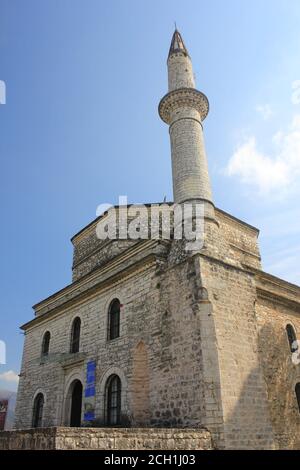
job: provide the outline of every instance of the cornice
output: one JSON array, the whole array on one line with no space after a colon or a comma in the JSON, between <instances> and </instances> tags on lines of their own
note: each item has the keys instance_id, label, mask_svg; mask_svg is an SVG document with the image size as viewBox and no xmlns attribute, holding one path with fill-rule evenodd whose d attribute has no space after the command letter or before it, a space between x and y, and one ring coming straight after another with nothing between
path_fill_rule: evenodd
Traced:
<instances>
[{"instance_id":1,"label":"cornice","mask_svg":"<svg viewBox=\"0 0 300 470\"><path fill-rule=\"evenodd\" d=\"M241 226L244 229L248 229L248 231L252 233L255 232L256 236L260 235L259 234L259 229L251 225L246 222L239 219L231 214L228 213L219 208L216 208L216 213L217 219L219 215L220 220L221 219L223 218L230 222L229 223Z\"/></svg>"},{"instance_id":2,"label":"cornice","mask_svg":"<svg viewBox=\"0 0 300 470\"><path fill-rule=\"evenodd\" d=\"M84 292L101 280L103 281L120 272L122 272L135 264L139 263L151 255L155 257L160 257L161 255L155 251L159 245L163 248L166 245L158 240L145 240L121 253L117 256L103 265L69 285L33 306L37 316L41 315L46 310L50 310L55 305L61 301L70 300L79 293Z\"/></svg>"},{"instance_id":3,"label":"cornice","mask_svg":"<svg viewBox=\"0 0 300 470\"><path fill-rule=\"evenodd\" d=\"M137 262L132 265L104 280L100 280L83 291L78 290L72 298L68 298L58 305L48 309L45 313L40 314L30 321L21 326L21 329L25 331L41 324L60 315L64 312L83 302L88 298L90 299L102 292L110 289L117 284L125 279L127 280L139 273L140 273L156 266L156 262L159 257L155 256L154 254L150 254L145 258Z\"/></svg>"},{"instance_id":4,"label":"cornice","mask_svg":"<svg viewBox=\"0 0 300 470\"><path fill-rule=\"evenodd\" d=\"M278 293L257 287L257 293L259 298L265 300L288 307L294 310L300 315L300 299L297 301L293 299L285 297L286 296L281 295Z\"/></svg>"},{"instance_id":5,"label":"cornice","mask_svg":"<svg viewBox=\"0 0 300 470\"><path fill-rule=\"evenodd\" d=\"M257 292L259 297L265 299L278 302L282 304L290 306L295 309L300 313L300 287L296 285L290 283L277 277L263 271L253 269L256 279Z\"/></svg>"}]
</instances>

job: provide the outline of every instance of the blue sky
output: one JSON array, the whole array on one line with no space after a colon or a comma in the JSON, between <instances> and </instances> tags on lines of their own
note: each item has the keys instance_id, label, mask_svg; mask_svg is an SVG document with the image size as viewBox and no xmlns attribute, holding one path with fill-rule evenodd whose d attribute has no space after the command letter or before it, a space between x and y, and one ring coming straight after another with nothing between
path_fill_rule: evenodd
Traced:
<instances>
[{"instance_id":1,"label":"blue sky","mask_svg":"<svg viewBox=\"0 0 300 470\"><path fill-rule=\"evenodd\" d=\"M104 202L117 203L118 196L127 194L130 202L148 202L172 199L171 168L168 129L158 117L157 104L167 90L166 59L175 20L192 57L198 88L209 97L210 113L205 123L205 138L215 202L217 206L261 229L260 242L264 269L299 285L300 271L299 213L300 139L300 74L299 65L300 43L300 0L212 0L208 2L196 0L125 0L26 0L0 0L0 80L5 81L7 89L6 104L0 105L1 211L0 247L1 251L1 321L0 338L7 344L7 365L0 365L0 387L14 389L16 385L15 373L19 372L23 339L18 327L33 317L32 305L71 282L72 255L71 236L93 219L98 205Z\"/></svg>"}]
</instances>

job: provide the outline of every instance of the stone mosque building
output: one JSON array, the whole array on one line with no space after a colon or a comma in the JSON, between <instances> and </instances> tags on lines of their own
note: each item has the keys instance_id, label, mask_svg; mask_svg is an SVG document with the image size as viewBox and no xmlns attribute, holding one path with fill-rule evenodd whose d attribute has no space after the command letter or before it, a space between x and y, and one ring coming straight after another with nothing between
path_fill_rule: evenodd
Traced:
<instances>
[{"instance_id":1,"label":"stone mosque building","mask_svg":"<svg viewBox=\"0 0 300 470\"><path fill-rule=\"evenodd\" d=\"M210 109L206 96L196 89L191 59L180 34L176 29L173 36L168 58L168 91L159 104L159 115L170 128L174 202L178 204L200 201L204 207L204 243L201 249L189 252L184 241L163 238L131 240L119 239L99 240L96 233L97 223L109 216L109 210L71 238L74 248L72 283L34 306L35 317L23 326L25 341L16 410L16 429L63 427L81 427L118 428L141 428L204 429L210 433L215 447L221 449L253 449L300 448L300 365L297 340L300 336L300 288L262 271L258 240L258 229L215 207L211 190L203 133L203 122Z\"/></svg>"}]
</instances>

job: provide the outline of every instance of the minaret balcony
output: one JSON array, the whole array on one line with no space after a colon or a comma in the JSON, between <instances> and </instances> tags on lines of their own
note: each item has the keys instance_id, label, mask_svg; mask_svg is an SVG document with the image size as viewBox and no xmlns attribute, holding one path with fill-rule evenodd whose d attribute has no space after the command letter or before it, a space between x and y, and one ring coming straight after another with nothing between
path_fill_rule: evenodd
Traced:
<instances>
[{"instance_id":1,"label":"minaret balcony","mask_svg":"<svg viewBox=\"0 0 300 470\"><path fill-rule=\"evenodd\" d=\"M206 96L201 92L195 89L191 88L181 88L170 92L163 97L159 104L159 114L161 118L165 123L170 124L172 123L172 115L174 110L183 107L189 107L195 109L199 112L201 118L201 122L207 117L209 110L209 102Z\"/></svg>"}]
</instances>

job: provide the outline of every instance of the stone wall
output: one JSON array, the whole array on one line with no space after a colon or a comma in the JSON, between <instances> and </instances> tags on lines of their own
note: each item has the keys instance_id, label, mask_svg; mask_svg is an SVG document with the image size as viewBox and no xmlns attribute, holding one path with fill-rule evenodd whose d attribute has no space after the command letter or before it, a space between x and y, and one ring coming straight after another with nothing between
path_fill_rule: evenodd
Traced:
<instances>
[{"instance_id":1,"label":"stone wall","mask_svg":"<svg viewBox=\"0 0 300 470\"><path fill-rule=\"evenodd\" d=\"M130 429L76 428L43 428L45 429L21 431L0 432L0 450L49 450L53 449L60 450L212 450L213 448L210 434L207 430L197 429Z\"/></svg>"},{"instance_id":2,"label":"stone wall","mask_svg":"<svg viewBox=\"0 0 300 470\"><path fill-rule=\"evenodd\" d=\"M195 88L195 84L192 63L190 57L180 52L170 54L168 61L168 91L170 92L176 89L181 88Z\"/></svg>"},{"instance_id":3,"label":"stone wall","mask_svg":"<svg viewBox=\"0 0 300 470\"><path fill-rule=\"evenodd\" d=\"M172 114L172 123L170 127L170 134L172 158L173 191L174 195L174 202L179 203L194 199L194 200L201 199L211 201L212 199L205 149L203 131L199 112L186 106L186 107L174 106L174 110Z\"/></svg>"},{"instance_id":4,"label":"stone wall","mask_svg":"<svg viewBox=\"0 0 300 470\"><path fill-rule=\"evenodd\" d=\"M104 265L111 260L139 242L136 240L131 240L121 239L123 240L111 239L101 240L97 235L97 225L100 223L105 225L106 221L110 219L110 211L98 218L72 238L72 241L74 248L73 256L72 277L73 282L79 279L93 270ZM113 210L118 219L120 210L117 208Z\"/></svg>"},{"instance_id":5,"label":"stone wall","mask_svg":"<svg viewBox=\"0 0 300 470\"><path fill-rule=\"evenodd\" d=\"M122 383L122 413L132 422L138 421L139 425L179 427L183 426L196 427L202 425L204 405L201 398L203 394L201 355L200 318L193 311L194 298L189 294L195 281L190 274L190 267L186 262L169 268L160 259L160 264L153 263L142 267L134 273L128 274L104 287L100 285L96 291L83 299L75 300L46 315L38 315L33 325L26 329L24 352L16 411L16 428L31 428L33 401L38 391L45 395L43 426L56 426L68 424L67 407L68 390L72 380L79 379L85 387L86 364L90 360L96 360L96 416L99 421L104 420L105 392L105 382L112 373L118 374ZM120 337L112 341L107 340L107 322L109 305L113 298L119 298L122 305L121 312L121 332ZM139 366L134 360L136 348L141 341L144 343L144 357L147 356L149 367L149 386L141 393L137 389L140 371ZM81 317L81 331L80 354L69 355L71 325L76 316ZM50 331L51 336L49 356L41 361L41 344L45 331ZM145 410L141 409L141 396L147 396L147 400L143 400Z\"/></svg>"},{"instance_id":6,"label":"stone wall","mask_svg":"<svg viewBox=\"0 0 300 470\"><path fill-rule=\"evenodd\" d=\"M146 344L142 341L140 341L133 352L133 369L131 386L132 406L132 411L135 418L135 424L146 423L150 420L150 396L149 383L150 381L148 356Z\"/></svg>"},{"instance_id":7,"label":"stone wall","mask_svg":"<svg viewBox=\"0 0 300 470\"><path fill-rule=\"evenodd\" d=\"M74 247L72 272L73 274L72 278L73 282L78 280L92 271L106 264L123 253L130 248L134 248L137 245L141 245L141 241L136 239L125 239L124 235L136 217L140 215L143 219L141 225L150 238L149 228L151 225L151 217L161 216L162 212L169 215L159 228L161 231L163 225L170 219L172 224L172 213L169 202L162 205L154 204L151 207L151 215L150 212L150 205L148 204L142 206L138 205L120 206L115 206L99 217L73 237L72 242ZM99 237L103 232L108 223L116 223L116 231L111 230L110 234L113 238L103 240Z\"/></svg>"},{"instance_id":8,"label":"stone wall","mask_svg":"<svg viewBox=\"0 0 300 470\"><path fill-rule=\"evenodd\" d=\"M92 228L83 231L76 240L89 270L94 265L93 271L36 306L36 318L24 327L26 334L16 413L16 428L31 428L34 396L41 391L45 397L43 427L68 425L68 391L73 380L80 380L85 388L86 362L96 360L96 387L95 410L97 425L102 426L105 418L105 384L111 374L119 375L122 385L122 414L127 423L137 427L208 428L218 448L237 448L260 449L274 447L274 436L277 447L299 448L299 421L293 388L299 369L291 367L286 358L286 345L276 342L264 351L268 340L267 330L274 329L277 340L283 330L279 323L288 318L298 329L300 289L261 273L256 229L216 209L217 222L206 223L204 248L198 253L187 254L183 241L144 240L107 258L104 265L99 251L99 266L94 266L98 254L89 266L90 244L84 241ZM107 338L109 304L116 297L121 303L121 336L111 342ZM71 326L76 315L81 318L81 332L80 353L69 354ZM50 352L47 358L41 359L42 337L47 330L51 333ZM263 291L268 293L268 300L262 295ZM287 296L286 303L279 300Z\"/></svg>"},{"instance_id":9,"label":"stone wall","mask_svg":"<svg viewBox=\"0 0 300 470\"><path fill-rule=\"evenodd\" d=\"M292 362L292 356L288 340L286 329L286 324L291 324L294 328L298 339L300 339L300 306L292 302L287 298L277 298L261 291L259 294L256 305L256 311L259 334L259 346L260 360L263 368L265 380L267 385L268 401L272 425L278 447L282 449L300 449L300 413L297 402L295 391L295 387L296 383L300 382L300 364L297 365ZM285 287L285 291L286 297L289 290L293 293L292 285L288 290L289 284L277 279L278 284L278 292ZM274 282L272 291L274 291Z\"/></svg>"},{"instance_id":10,"label":"stone wall","mask_svg":"<svg viewBox=\"0 0 300 470\"><path fill-rule=\"evenodd\" d=\"M139 240L107 240L103 241L98 238L96 234L97 225L100 223L105 225L109 213L98 218L72 238L72 242L74 246L73 263L73 282L80 279L96 269L100 268L129 249L141 244ZM243 264L257 269L261 268L259 248L258 245L258 230L226 213L216 208L215 213L216 218L220 226L220 232L222 239L221 243L226 245L227 257L231 259L234 263L239 262ZM166 215L170 209L171 229L172 231L173 216L171 208L172 204L168 203L163 205L152 205L151 212L155 214L162 213L164 210ZM124 218L126 214L129 224L133 217L129 215L131 210L130 205L128 211L124 208L121 209L116 206L114 209L118 222L120 214ZM151 220L150 213L150 204L144 206L148 212L148 216L145 220L150 224ZM220 255L220 243L215 244L215 249ZM127 226L123 223L123 229ZM207 210L207 204L204 209ZM159 228L165 228L165 225Z\"/></svg>"},{"instance_id":11,"label":"stone wall","mask_svg":"<svg viewBox=\"0 0 300 470\"><path fill-rule=\"evenodd\" d=\"M211 305L211 315L214 320L216 343L211 345L218 357L221 403L215 414L215 422L218 417L218 411L222 409L223 423L223 438L219 443L227 449L266 449L275 447L269 414L266 389L258 352L258 337L254 305L256 296L254 275L246 271L219 261L203 257L200 261L202 279ZM212 416L211 421L214 424Z\"/></svg>"},{"instance_id":12,"label":"stone wall","mask_svg":"<svg viewBox=\"0 0 300 470\"><path fill-rule=\"evenodd\" d=\"M258 242L259 231L255 228L216 208L215 214L220 226L220 232L224 241L227 245L228 255L235 263L238 261L243 265L252 267L257 269L261 269L261 260Z\"/></svg>"}]
</instances>

